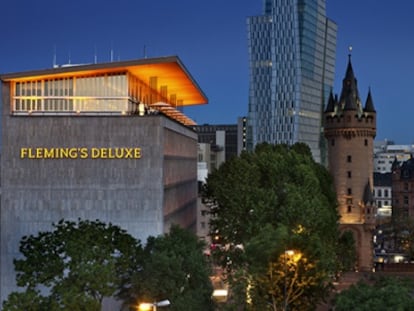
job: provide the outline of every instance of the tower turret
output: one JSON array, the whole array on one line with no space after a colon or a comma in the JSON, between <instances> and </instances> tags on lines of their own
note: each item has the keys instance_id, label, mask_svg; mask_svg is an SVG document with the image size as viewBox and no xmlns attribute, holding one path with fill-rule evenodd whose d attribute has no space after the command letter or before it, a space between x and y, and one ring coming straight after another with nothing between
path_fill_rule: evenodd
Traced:
<instances>
[{"instance_id":1,"label":"tower turret","mask_svg":"<svg viewBox=\"0 0 414 311\"><path fill-rule=\"evenodd\" d=\"M324 133L328 144L328 164L329 170L333 176L337 195L341 229L353 232L356 240L359 269L370 270L372 266L371 231L375 225L375 217L376 209L372 198L373 184L373 146L376 133L376 114L370 89L364 107L362 106L351 60L351 56L349 56L348 64L342 86L341 94L338 100L333 99L333 94L329 99L324 115L325 121Z\"/></svg>"}]
</instances>

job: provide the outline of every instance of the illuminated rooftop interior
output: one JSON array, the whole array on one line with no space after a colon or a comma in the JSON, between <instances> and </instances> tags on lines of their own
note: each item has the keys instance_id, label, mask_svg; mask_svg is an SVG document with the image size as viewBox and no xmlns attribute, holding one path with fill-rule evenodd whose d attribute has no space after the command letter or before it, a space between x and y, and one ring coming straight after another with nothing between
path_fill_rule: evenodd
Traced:
<instances>
[{"instance_id":1,"label":"illuminated rooftop interior","mask_svg":"<svg viewBox=\"0 0 414 311\"><path fill-rule=\"evenodd\" d=\"M208 99L177 56L150 58L128 61L82 65L68 65L42 70L5 74L0 76L2 82L10 82L13 89L14 100L11 111L16 115L27 113L34 115L42 113L54 114L50 112L82 112L92 112L91 108L85 111L75 104L83 100L82 108L94 101L93 109L106 100L112 104L112 109L116 106L117 111L122 112L117 105L122 100L129 100L129 105L136 100L137 106L141 101L145 104L146 110L160 112L186 125L195 125L193 121L187 117L178 109L186 106L207 104ZM122 75L128 76L129 81L117 82L118 91L112 90L110 96L101 96L102 91L91 90L92 94L86 94L79 95L80 86L82 85L84 93L87 78L100 78L109 76ZM43 102L52 102L53 100L70 102L70 105L65 103L58 107L65 107L64 111L59 108L49 109ZM144 92L131 95L127 89L126 83L130 83L131 77L134 79L135 87L140 90L144 88ZM52 81L54 88L64 87L63 95L44 91L52 88ZM65 81L62 85L54 81ZM17 93L16 88L25 90ZM103 87L95 84L95 88ZM120 91L119 86L126 89ZM115 106L114 101L118 101ZM49 86L45 87L48 82Z\"/></svg>"}]
</instances>

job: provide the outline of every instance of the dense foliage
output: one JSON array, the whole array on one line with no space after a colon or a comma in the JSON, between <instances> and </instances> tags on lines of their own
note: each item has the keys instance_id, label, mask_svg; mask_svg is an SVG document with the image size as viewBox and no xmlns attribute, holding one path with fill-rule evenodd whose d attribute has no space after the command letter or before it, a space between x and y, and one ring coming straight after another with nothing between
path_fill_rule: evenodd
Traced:
<instances>
[{"instance_id":1,"label":"dense foliage","mask_svg":"<svg viewBox=\"0 0 414 311\"><path fill-rule=\"evenodd\" d=\"M41 232L36 236L29 236L23 237L20 243L20 251L25 258L15 260L16 277L17 285L26 289L26 292L12 293L2 310L28 310L26 305L32 300L29 310L100 310L103 298L113 296L117 291L118 285L122 282L130 262L139 259L139 243L119 227L102 223L98 221L81 221L77 223L63 220L53 225L54 231ZM42 288L42 294L38 290Z\"/></svg>"},{"instance_id":2,"label":"dense foliage","mask_svg":"<svg viewBox=\"0 0 414 311\"><path fill-rule=\"evenodd\" d=\"M394 277L389 277L387 278L381 278L371 285L365 282L361 282L338 294L335 300L335 310L340 311L347 311L351 310L358 311L369 311L373 310L384 311L390 310L409 311L414 309L414 296L413 292L414 288L412 281Z\"/></svg>"},{"instance_id":3,"label":"dense foliage","mask_svg":"<svg viewBox=\"0 0 414 311\"><path fill-rule=\"evenodd\" d=\"M211 208L211 231L213 240L219 244L214 253L219 263L227 269L229 281L232 287L234 305L246 304L244 309L277 310L288 305L290 310L313 310L315 305L329 293L331 275L338 270L336 252L338 241L338 216L336 208L336 196L330 176L326 169L313 161L309 148L303 144L297 144L293 146L261 144L253 153L245 153L225 163L209 176L202 196Z\"/></svg>"},{"instance_id":4,"label":"dense foliage","mask_svg":"<svg viewBox=\"0 0 414 311\"><path fill-rule=\"evenodd\" d=\"M126 302L133 306L139 301L161 301L167 299L171 301L171 305L169 309L173 311L212 310L213 305L211 300L212 286L209 278L210 274L210 266L203 252L205 245L193 234L174 225L170 230L170 233L156 238L150 236L144 249L145 256L141 272L133 275L131 287L125 289L122 294L125 298ZM133 308L130 310L137 310Z\"/></svg>"},{"instance_id":5,"label":"dense foliage","mask_svg":"<svg viewBox=\"0 0 414 311\"><path fill-rule=\"evenodd\" d=\"M169 310L211 310L211 283L209 279L209 266L202 252L203 246L194 234L174 226L168 235L156 237L149 237L145 246L117 226L104 224L98 221L81 221L77 222L61 221L53 226L53 230L21 238L20 248L23 258L14 261L17 273L16 280L22 291L11 293L3 305L3 311L36 311L75 310L101 311L103 297L117 297L124 300L126 309L136 310L137 304L144 301L150 302L168 299L171 303Z\"/></svg>"}]
</instances>

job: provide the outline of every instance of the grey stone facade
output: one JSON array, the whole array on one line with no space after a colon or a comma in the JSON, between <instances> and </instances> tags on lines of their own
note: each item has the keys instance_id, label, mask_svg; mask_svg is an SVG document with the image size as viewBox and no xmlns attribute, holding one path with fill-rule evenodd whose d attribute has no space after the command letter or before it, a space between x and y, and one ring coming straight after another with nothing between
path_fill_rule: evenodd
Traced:
<instances>
[{"instance_id":1,"label":"grey stone facade","mask_svg":"<svg viewBox=\"0 0 414 311\"><path fill-rule=\"evenodd\" d=\"M141 117L136 115L122 116L11 116L10 111L9 82L2 85L3 106L2 113L1 199L1 261L0 265L1 281L1 301L5 300L11 291L16 290L13 259L19 257L18 247L21 237L51 229L51 224L60 220L97 219L118 225L143 242L150 235L158 235L168 230L171 223L177 223L185 227L196 229L197 173L197 136L194 131L160 114ZM109 154L115 148L140 148L140 158L131 158L109 159ZM43 152L54 148L74 148L72 157L46 158ZM92 158L91 153L92 149L107 153L106 158ZM28 158L28 152L32 152L35 158ZM84 159L79 155L84 151Z\"/></svg>"}]
</instances>

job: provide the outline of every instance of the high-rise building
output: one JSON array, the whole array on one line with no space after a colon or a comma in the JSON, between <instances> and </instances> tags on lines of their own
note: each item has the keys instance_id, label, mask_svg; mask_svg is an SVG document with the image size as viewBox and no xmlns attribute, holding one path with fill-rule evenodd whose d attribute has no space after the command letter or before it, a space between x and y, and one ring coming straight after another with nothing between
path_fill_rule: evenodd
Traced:
<instances>
[{"instance_id":1,"label":"high-rise building","mask_svg":"<svg viewBox=\"0 0 414 311\"><path fill-rule=\"evenodd\" d=\"M249 17L247 21L248 27L248 41L250 76L248 119L248 148L252 149L259 142L294 144L299 141L308 144L316 161L321 161L325 156L321 151L322 135L321 124L323 108L333 84L336 47L336 37L337 27L335 23L326 17L326 9L325 0L265 0L263 15Z\"/></svg>"},{"instance_id":2,"label":"high-rise building","mask_svg":"<svg viewBox=\"0 0 414 311\"><path fill-rule=\"evenodd\" d=\"M357 268L361 270L370 271L373 263L372 232L375 226L375 220L376 208L373 195L373 147L376 134L376 111L374 107L370 90L364 106L360 100L359 93L350 58L343 82L341 94L339 99L331 94L324 114L325 120L325 134L327 141L329 165L329 171L333 177L335 189L337 194L338 210L340 217L340 231L349 231L354 235L357 257Z\"/></svg>"},{"instance_id":3,"label":"high-rise building","mask_svg":"<svg viewBox=\"0 0 414 311\"><path fill-rule=\"evenodd\" d=\"M190 105L207 103L207 98L177 56L165 57L76 66L65 66L42 70L1 75L2 89L2 113L1 117L2 133L1 179L0 302L11 292L16 290L13 260L19 257L19 242L23 236L37 235L39 231L49 231L58 220L96 219L119 226L135 237L144 242L149 235L156 236L168 231L172 223L196 231L197 185L197 134L190 127L196 124L177 108ZM106 310L120 310L109 306Z\"/></svg>"}]
</instances>

